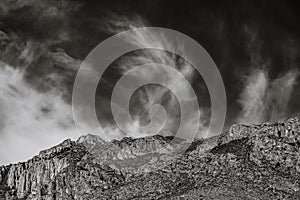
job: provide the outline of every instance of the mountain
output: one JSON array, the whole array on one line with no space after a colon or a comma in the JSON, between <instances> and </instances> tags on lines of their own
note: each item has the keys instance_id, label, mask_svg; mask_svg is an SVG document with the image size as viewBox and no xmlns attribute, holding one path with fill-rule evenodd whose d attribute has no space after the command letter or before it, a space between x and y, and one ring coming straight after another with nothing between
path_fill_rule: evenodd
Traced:
<instances>
[{"instance_id":1,"label":"mountain","mask_svg":"<svg viewBox=\"0 0 300 200\"><path fill-rule=\"evenodd\" d=\"M195 140L183 154L175 153L185 149L185 142L177 138L158 136L134 139L128 138L107 142L94 135L81 136L77 141L66 140L60 144L50 149L42 151L36 156L26 162L0 167L0 199L42 199L46 200L59 199L69 200L74 199L88 200L93 199L187 199L294 199L300 199L300 125L299 118L291 118L287 120L273 123L266 123L259 125L233 125L229 131L223 133L219 136L203 140Z\"/></svg>"}]
</instances>

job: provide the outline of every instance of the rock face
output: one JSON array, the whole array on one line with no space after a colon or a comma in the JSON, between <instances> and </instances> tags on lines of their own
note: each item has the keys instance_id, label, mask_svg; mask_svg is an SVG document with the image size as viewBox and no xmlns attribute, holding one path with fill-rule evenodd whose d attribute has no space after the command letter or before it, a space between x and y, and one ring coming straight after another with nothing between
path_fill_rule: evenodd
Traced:
<instances>
[{"instance_id":1,"label":"rock face","mask_svg":"<svg viewBox=\"0 0 300 200\"><path fill-rule=\"evenodd\" d=\"M99 137L92 135L83 136L76 141L67 140L60 144L48 150L42 151L37 156L26 162L0 167L0 199L45 199L49 200L58 199L88 199L193 199L300 199L300 123L298 118L293 118L285 121L273 123L267 123L260 125L235 125L218 137L195 141L184 153L179 155L174 152L183 147L184 141L173 143L170 137L155 136L137 139L125 138L120 141L105 142Z\"/></svg>"}]
</instances>

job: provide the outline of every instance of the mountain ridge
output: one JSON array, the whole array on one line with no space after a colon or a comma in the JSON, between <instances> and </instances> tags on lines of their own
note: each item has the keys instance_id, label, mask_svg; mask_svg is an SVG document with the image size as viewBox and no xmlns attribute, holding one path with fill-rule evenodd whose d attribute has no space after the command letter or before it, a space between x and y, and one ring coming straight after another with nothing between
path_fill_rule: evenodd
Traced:
<instances>
[{"instance_id":1,"label":"mountain ridge","mask_svg":"<svg viewBox=\"0 0 300 200\"><path fill-rule=\"evenodd\" d=\"M125 138L119 141L106 142L97 136L91 135L83 136L75 141L68 139L49 149L41 151L38 155L25 162L0 167L0 199L141 199L277 199L300 199L300 173L300 128L299 117L272 123L264 123L260 125L233 125L229 130L216 137L196 141L181 155L173 152L182 148L181 143L176 146L170 143L172 137L154 136L139 139Z\"/></svg>"}]
</instances>

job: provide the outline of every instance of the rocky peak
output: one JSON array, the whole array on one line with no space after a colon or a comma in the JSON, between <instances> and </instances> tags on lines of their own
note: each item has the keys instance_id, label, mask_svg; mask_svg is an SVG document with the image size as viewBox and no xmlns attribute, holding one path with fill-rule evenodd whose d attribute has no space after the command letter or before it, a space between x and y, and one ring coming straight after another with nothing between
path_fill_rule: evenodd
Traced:
<instances>
[{"instance_id":1,"label":"rocky peak","mask_svg":"<svg viewBox=\"0 0 300 200\"><path fill-rule=\"evenodd\" d=\"M106 143L101 137L97 135L88 134L86 135L80 136L76 141L77 144L90 145L94 145L99 144L104 145Z\"/></svg>"},{"instance_id":2,"label":"rocky peak","mask_svg":"<svg viewBox=\"0 0 300 200\"><path fill-rule=\"evenodd\" d=\"M266 122L262 124L258 125L254 125L236 124L231 126L229 130L222 133L218 139L220 144L224 144L234 140L245 138L257 133L259 131L265 131L273 133L274 131L274 127L285 127L285 129L297 129L297 128L299 124L299 118L297 117L293 117L295 118L290 118L286 120L277 122ZM290 132L286 131L284 132L288 133Z\"/></svg>"},{"instance_id":3,"label":"rocky peak","mask_svg":"<svg viewBox=\"0 0 300 200\"><path fill-rule=\"evenodd\" d=\"M38 156L26 162L0 167L0 199L45 199L49 200L62 199L160 199L232 199L238 197L245 199L254 199L258 196L262 199L297 199L300 195L300 127L299 118L293 118L283 121L258 125L235 125L221 135L208 139L195 141L185 153L176 157L174 151L185 142L171 143L173 137L154 136L143 138L124 138L119 141L106 142L99 137L92 135L82 136L75 142L67 140L52 148L40 152Z\"/></svg>"},{"instance_id":4,"label":"rocky peak","mask_svg":"<svg viewBox=\"0 0 300 200\"><path fill-rule=\"evenodd\" d=\"M61 152L66 151L72 148L72 146L76 143L70 140L72 139L68 139L59 144L49 149L40 151L39 155L37 156L43 159L47 159L54 155L60 154Z\"/></svg>"}]
</instances>

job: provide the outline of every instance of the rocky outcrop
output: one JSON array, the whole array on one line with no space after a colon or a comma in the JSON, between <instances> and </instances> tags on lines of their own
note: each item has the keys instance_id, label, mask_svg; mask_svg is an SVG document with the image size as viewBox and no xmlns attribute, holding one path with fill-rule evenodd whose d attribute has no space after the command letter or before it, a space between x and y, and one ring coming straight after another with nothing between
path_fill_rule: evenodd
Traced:
<instances>
[{"instance_id":1,"label":"rocky outcrop","mask_svg":"<svg viewBox=\"0 0 300 200\"><path fill-rule=\"evenodd\" d=\"M39 155L26 162L10 165L5 167L0 171L5 171L0 178L0 182L8 188L8 192L5 195L7 199L18 197L19 198L29 198L33 199L37 197L41 196L47 192L48 196L53 196L55 191L52 190L54 182L52 180L64 169L69 166L71 162L74 158L74 144L71 140L67 140L59 145L48 150L41 151Z\"/></svg>"},{"instance_id":2,"label":"rocky outcrop","mask_svg":"<svg viewBox=\"0 0 300 200\"><path fill-rule=\"evenodd\" d=\"M184 141L177 139L177 143L171 142L175 138L158 136L134 139L130 138L125 138L120 141L106 142L97 136L89 135L79 138L76 142L68 140L48 150L42 151L37 156L26 162L0 167L0 199L45 199L49 200L56 199L126 199L300 199L300 123L298 118L293 118L285 121L248 126L244 125L235 125L218 137L195 141L183 154L175 153L185 148Z\"/></svg>"}]
</instances>

